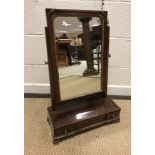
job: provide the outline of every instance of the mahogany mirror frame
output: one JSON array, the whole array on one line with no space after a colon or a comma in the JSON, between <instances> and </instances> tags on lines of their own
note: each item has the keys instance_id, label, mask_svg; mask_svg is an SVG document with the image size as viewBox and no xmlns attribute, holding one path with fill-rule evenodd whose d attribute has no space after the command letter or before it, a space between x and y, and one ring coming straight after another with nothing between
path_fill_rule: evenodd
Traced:
<instances>
[{"instance_id":1,"label":"mahogany mirror frame","mask_svg":"<svg viewBox=\"0 0 155 155\"><path fill-rule=\"evenodd\" d=\"M107 18L107 11L99 11L77 10L70 10L50 9L46 9L47 27L45 27L46 41L48 58L49 72L50 83L51 95L51 101L52 105L47 108L48 113L47 120L51 128L53 137L53 143L56 143L64 139L99 126L108 124L112 123L116 123L120 121L120 114L121 108L114 103L111 99L107 97L107 92L108 70L109 46L109 31L110 29L108 25ZM79 16L84 17L92 16L93 17L97 17L101 19L102 30L101 57L101 91L99 92L83 96L66 100L61 101L60 94L59 78L57 60L56 47L55 43L54 26L54 19L57 17L75 17Z\"/></svg>"},{"instance_id":2,"label":"mahogany mirror frame","mask_svg":"<svg viewBox=\"0 0 155 155\"><path fill-rule=\"evenodd\" d=\"M53 9L46 9L46 13L47 27L45 27L46 41L48 57L49 72L50 80L51 97L53 110L56 110L57 106L64 103L71 102L74 100L82 100L86 98L88 98L100 96L107 96L107 86L108 70L108 66L109 46L109 28L107 20L107 11L98 11L78 10L71 10ZM59 77L57 61L56 47L55 43L54 28L54 21L56 17L78 17L76 16L80 17L89 16L96 17L100 18L102 27L102 35L101 41L102 39L101 46L101 83L101 91L96 93L91 94L68 100L61 101L60 86L59 81Z\"/></svg>"}]
</instances>

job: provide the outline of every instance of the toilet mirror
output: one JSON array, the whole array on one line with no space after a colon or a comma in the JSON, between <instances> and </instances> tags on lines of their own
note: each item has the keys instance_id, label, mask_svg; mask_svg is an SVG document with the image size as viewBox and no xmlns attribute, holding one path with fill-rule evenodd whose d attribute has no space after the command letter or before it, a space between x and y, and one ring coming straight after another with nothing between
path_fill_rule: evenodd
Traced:
<instances>
[{"instance_id":1,"label":"toilet mirror","mask_svg":"<svg viewBox=\"0 0 155 155\"><path fill-rule=\"evenodd\" d=\"M58 10L46 9L47 27L45 28L46 32L46 39L48 55L48 61L49 69L52 100L53 108L57 105L61 103L66 103L73 100L81 100L85 98L89 98L96 95L106 96L107 92L107 71L108 59L109 31L107 25L107 12L95 11L69 10Z\"/></svg>"}]
</instances>

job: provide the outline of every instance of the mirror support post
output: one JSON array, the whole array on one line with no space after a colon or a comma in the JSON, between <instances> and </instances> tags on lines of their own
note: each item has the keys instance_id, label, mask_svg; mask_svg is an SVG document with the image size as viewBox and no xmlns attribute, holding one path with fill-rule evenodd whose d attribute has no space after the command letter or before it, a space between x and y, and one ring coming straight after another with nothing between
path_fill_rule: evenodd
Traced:
<instances>
[{"instance_id":1,"label":"mirror support post","mask_svg":"<svg viewBox=\"0 0 155 155\"><path fill-rule=\"evenodd\" d=\"M80 17L78 18L81 23L82 23L83 29L83 39L85 50L86 59L87 67L85 71L83 72L83 76L94 75L94 74L98 74L98 72L94 67L93 56L93 52L91 47L91 43L90 28L89 23L91 19L91 17Z\"/></svg>"}]
</instances>

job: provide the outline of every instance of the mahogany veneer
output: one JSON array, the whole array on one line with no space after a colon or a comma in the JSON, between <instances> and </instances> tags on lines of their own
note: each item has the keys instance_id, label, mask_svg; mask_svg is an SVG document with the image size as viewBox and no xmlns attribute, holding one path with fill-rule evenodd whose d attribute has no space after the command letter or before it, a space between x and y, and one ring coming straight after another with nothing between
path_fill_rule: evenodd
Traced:
<instances>
[{"instance_id":1,"label":"mahogany veneer","mask_svg":"<svg viewBox=\"0 0 155 155\"><path fill-rule=\"evenodd\" d=\"M69 137L76 134L87 130L98 126L110 123L119 122L120 120L119 113L120 115L120 109L110 98L106 98L101 96L97 98L88 98L84 100L70 101L71 102L65 104L61 104L56 111L53 111L52 107L48 107L48 120L51 127L53 131L53 142L55 143L60 141L65 138Z\"/></svg>"},{"instance_id":2,"label":"mahogany veneer","mask_svg":"<svg viewBox=\"0 0 155 155\"><path fill-rule=\"evenodd\" d=\"M51 95L52 106L48 107L48 121L52 130L53 138L54 143L58 142L63 139L84 131L91 129L100 125L103 125L120 121L120 108L109 98L107 98L107 92L108 70L109 46L109 38L110 28L108 24L107 17L107 11L99 11L77 10L70 10L50 9L46 9L47 27L45 28L48 59L50 81ZM55 42L54 19L57 17L96 17L100 18L101 22L101 64L101 91L97 93L93 93L89 95L79 97L68 100L62 101L61 98L59 78L57 59L57 55ZM89 42L85 40L85 51L89 52L90 47ZM86 40L89 38L89 34L85 33ZM91 65L88 69L92 69ZM89 54L87 56L90 60Z\"/></svg>"}]
</instances>

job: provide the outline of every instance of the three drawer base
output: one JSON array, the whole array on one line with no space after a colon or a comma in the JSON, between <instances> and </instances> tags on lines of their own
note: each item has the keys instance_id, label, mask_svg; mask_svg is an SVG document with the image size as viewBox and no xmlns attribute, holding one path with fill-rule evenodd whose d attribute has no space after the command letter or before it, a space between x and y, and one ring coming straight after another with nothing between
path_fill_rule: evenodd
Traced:
<instances>
[{"instance_id":1,"label":"three drawer base","mask_svg":"<svg viewBox=\"0 0 155 155\"><path fill-rule=\"evenodd\" d=\"M81 103L82 104L76 103L78 104L75 103L70 106L70 108L67 107L70 105L61 105L64 106L54 111L53 110L52 106L48 108L48 117L47 119L51 128L53 137L53 143L56 143L64 139L72 136L100 126L112 123L115 123L120 121L120 107L117 106L111 99L107 98L102 98L94 100L93 100Z\"/></svg>"}]
</instances>

